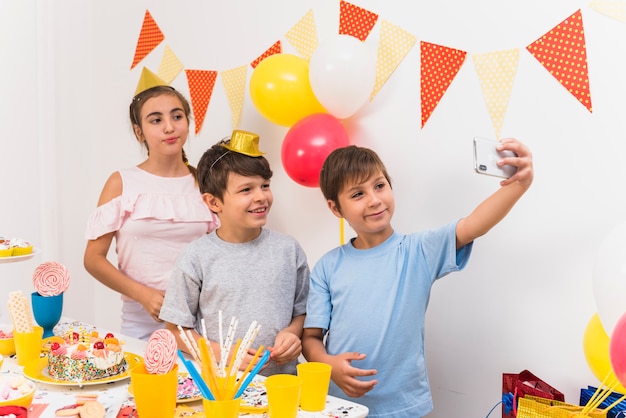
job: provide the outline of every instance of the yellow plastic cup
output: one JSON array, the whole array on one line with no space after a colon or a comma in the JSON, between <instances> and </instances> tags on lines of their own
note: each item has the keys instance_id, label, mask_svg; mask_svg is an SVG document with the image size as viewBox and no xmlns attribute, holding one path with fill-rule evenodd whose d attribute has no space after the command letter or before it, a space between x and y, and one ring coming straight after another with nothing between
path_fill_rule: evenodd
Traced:
<instances>
[{"instance_id":1,"label":"yellow plastic cup","mask_svg":"<svg viewBox=\"0 0 626 418\"><path fill-rule=\"evenodd\" d=\"M300 397L300 406L302 410L316 412L324 410L329 387L332 367L328 364L319 362L306 362L297 365L297 375L302 378L302 385Z\"/></svg>"},{"instance_id":2,"label":"yellow plastic cup","mask_svg":"<svg viewBox=\"0 0 626 418\"><path fill-rule=\"evenodd\" d=\"M133 368L130 373L134 399L137 411L140 417L173 417L175 413L177 396L178 378L178 366L176 363L172 370L165 374L149 374L145 368L144 364L140 364Z\"/></svg>"},{"instance_id":3,"label":"yellow plastic cup","mask_svg":"<svg viewBox=\"0 0 626 418\"><path fill-rule=\"evenodd\" d=\"M286 374L277 374L268 377L265 381L268 402L269 418L296 418L298 413L298 408L301 388L302 384L302 378L294 375Z\"/></svg>"},{"instance_id":4,"label":"yellow plastic cup","mask_svg":"<svg viewBox=\"0 0 626 418\"><path fill-rule=\"evenodd\" d=\"M39 326L33 326L33 331L24 333L13 330L14 339L17 361L18 365L23 366L38 360L41 352L42 344L43 328Z\"/></svg>"},{"instance_id":5,"label":"yellow plastic cup","mask_svg":"<svg viewBox=\"0 0 626 418\"><path fill-rule=\"evenodd\" d=\"M238 418L240 411L240 398L235 399L223 400L210 400L203 397L203 406L206 418Z\"/></svg>"}]
</instances>

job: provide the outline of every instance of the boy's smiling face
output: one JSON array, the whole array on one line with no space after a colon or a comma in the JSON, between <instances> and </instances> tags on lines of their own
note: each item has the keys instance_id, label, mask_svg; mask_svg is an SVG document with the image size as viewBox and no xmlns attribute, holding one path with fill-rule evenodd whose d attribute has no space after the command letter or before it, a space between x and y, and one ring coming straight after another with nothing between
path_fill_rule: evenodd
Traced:
<instances>
[{"instance_id":1,"label":"boy's smiling face","mask_svg":"<svg viewBox=\"0 0 626 418\"><path fill-rule=\"evenodd\" d=\"M395 204L392 188L383 173L379 171L362 183L347 183L338 195L339 209L333 201L328 201L329 208L336 216L345 218L357 234L357 238L353 244L358 248L367 248L377 245L389 237L392 233L391 220L394 212Z\"/></svg>"}]
</instances>

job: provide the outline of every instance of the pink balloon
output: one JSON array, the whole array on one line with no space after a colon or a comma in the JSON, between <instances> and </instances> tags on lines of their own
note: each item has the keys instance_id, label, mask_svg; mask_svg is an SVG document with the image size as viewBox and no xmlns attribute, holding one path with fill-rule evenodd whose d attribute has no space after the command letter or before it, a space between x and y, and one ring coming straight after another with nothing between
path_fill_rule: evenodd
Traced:
<instances>
[{"instance_id":1,"label":"pink balloon","mask_svg":"<svg viewBox=\"0 0 626 418\"><path fill-rule=\"evenodd\" d=\"M626 314L623 314L616 324L613 330L609 345L609 355L613 371L621 384L626 386Z\"/></svg>"},{"instance_id":2,"label":"pink balloon","mask_svg":"<svg viewBox=\"0 0 626 418\"><path fill-rule=\"evenodd\" d=\"M287 133L282 144L281 157L285 170L291 179L301 185L309 187L318 187L321 168L327 156L334 150L349 145L349 139L344 127L334 116L323 113L306 116L292 126Z\"/></svg>"}]
</instances>

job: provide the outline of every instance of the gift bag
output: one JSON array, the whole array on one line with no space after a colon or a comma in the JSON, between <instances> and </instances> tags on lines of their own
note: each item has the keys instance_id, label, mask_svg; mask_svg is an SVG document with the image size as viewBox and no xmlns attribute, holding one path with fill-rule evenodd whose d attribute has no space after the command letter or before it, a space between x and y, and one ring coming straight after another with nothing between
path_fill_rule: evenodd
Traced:
<instances>
[{"instance_id":1,"label":"gift bag","mask_svg":"<svg viewBox=\"0 0 626 418\"><path fill-rule=\"evenodd\" d=\"M623 400L609 410L607 410L607 418L619 418L626 417L626 400ZM589 386L581 389L579 404L582 405L586 405L594 395L597 389L596 387ZM613 404L622 398L623 394L616 392L612 392L605 400L600 403L599 408L605 409Z\"/></svg>"},{"instance_id":2,"label":"gift bag","mask_svg":"<svg viewBox=\"0 0 626 418\"><path fill-rule=\"evenodd\" d=\"M527 395L564 402L564 395L559 391L529 371L524 369L521 373L503 373L502 380L502 418L512 418L516 416L515 412L517 408L517 400Z\"/></svg>"},{"instance_id":3,"label":"gift bag","mask_svg":"<svg viewBox=\"0 0 626 418\"><path fill-rule=\"evenodd\" d=\"M578 415L583 410L583 406L579 406L570 404L556 400L547 399L530 395L527 395L519 399L517 411L517 418L571 418ZM585 414L584 417L595 418L607 418L606 411L595 409L595 410Z\"/></svg>"}]
</instances>

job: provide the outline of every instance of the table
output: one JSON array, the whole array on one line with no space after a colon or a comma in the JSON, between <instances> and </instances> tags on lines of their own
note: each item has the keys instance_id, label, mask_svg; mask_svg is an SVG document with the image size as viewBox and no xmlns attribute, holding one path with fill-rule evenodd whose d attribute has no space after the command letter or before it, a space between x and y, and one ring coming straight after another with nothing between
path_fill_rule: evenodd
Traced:
<instances>
[{"instance_id":1,"label":"table","mask_svg":"<svg viewBox=\"0 0 626 418\"><path fill-rule=\"evenodd\" d=\"M130 379L120 381L86 386L82 387L50 384L36 381L37 389L29 417L54 418L56 410L74 403L76 395L82 393L98 393L98 401L104 405L107 411L106 418L133 418L134 405L132 397L128 390ZM298 418L362 418L368 415L368 408L359 404L334 397L328 395L326 408L320 412L299 411ZM203 417L201 399L180 405L176 412L186 417ZM142 355L145 349L146 342L134 338L118 335L116 336L125 342L124 351L132 353ZM22 373L23 369L13 357L5 358L1 373ZM55 329L67 329L70 325L74 330L82 326L92 330L93 327L78 322L63 318ZM256 418L268 418L268 413L260 414L242 413L239 417ZM106 334L107 330L97 328L99 332ZM179 361L179 369L184 371L184 367ZM260 375L258 379L264 379Z\"/></svg>"}]
</instances>

